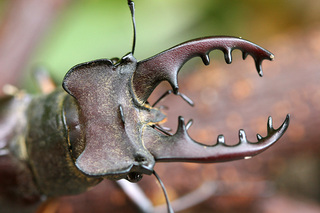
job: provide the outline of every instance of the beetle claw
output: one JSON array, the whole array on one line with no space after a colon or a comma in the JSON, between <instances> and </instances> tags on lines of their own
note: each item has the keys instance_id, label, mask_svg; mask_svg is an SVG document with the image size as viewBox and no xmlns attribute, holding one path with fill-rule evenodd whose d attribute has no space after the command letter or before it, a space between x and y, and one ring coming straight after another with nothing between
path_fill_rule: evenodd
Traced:
<instances>
[{"instance_id":1,"label":"beetle claw","mask_svg":"<svg viewBox=\"0 0 320 213\"><path fill-rule=\"evenodd\" d=\"M161 135L156 136L150 132L146 134L145 143L146 147L150 151L157 161L174 162L187 162L208 163L229 161L233 160L250 158L260 153L268 148L281 138L288 127L290 119L289 113L282 124L278 129L274 129L272 125L272 119L269 117L267 126L268 132L266 137L262 137L261 135L257 135L258 142L250 142L247 138L244 130L239 130L239 142L235 145L227 145L225 142L225 138L222 134L217 137L217 143L214 145L205 145L194 140L187 134L187 127L190 121L185 126L184 118L180 116L178 122L178 128L175 134L171 136ZM160 148L158 144L163 144Z\"/></svg>"},{"instance_id":2,"label":"beetle claw","mask_svg":"<svg viewBox=\"0 0 320 213\"><path fill-rule=\"evenodd\" d=\"M148 59L138 62L136 70L133 77L133 88L138 100L144 103L148 98L157 85L163 81L168 81L171 85L174 93L178 95L178 86L177 75L181 67L189 60L194 57L199 56L206 66L210 63L209 53L213 50L218 49L224 52L226 63L230 64L232 61L232 51L235 49L240 49L243 53L243 60L249 55L251 55L255 62L256 68L259 75L263 76L261 62L266 59L273 60L273 54L257 45L243 39L234 37L206 37L208 38L195 39L176 46Z\"/></svg>"}]
</instances>

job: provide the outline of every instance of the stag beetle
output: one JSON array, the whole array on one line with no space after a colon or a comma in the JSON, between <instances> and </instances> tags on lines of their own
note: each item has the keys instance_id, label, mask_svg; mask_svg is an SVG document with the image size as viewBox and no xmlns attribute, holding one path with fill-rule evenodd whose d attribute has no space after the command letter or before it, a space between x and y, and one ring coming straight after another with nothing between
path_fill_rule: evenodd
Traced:
<instances>
[{"instance_id":1,"label":"stag beetle","mask_svg":"<svg viewBox=\"0 0 320 213\"><path fill-rule=\"evenodd\" d=\"M184 162L211 163L250 158L267 149L283 135L289 124L289 114L278 129L274 129L271 117L268 118L267 136L258 135L255 143L248 141L243 130L239 130L239 143L235 145L227 145L223 135L219 135L215 145L204 145L190 138L187 131L193 121L185 122L182 116L178 118L178 130L173 134L164 129L160 124L165 118L160 108L155 107L156 103L170 93L180 96L192 106L193 102L185 95L180 93L177 76L180 69L191 58L199 56L205 65L210 64L209 53L216 49L223 51L227 64L232 62L231 52L235 49L242 50L244 60L249 54L253 57L258 74L262 76L262 60L273 60L273 54L257 45L241 38L231 37L206 37L185 42L142 61L137 61L133 55L135 47L135 32L134 5L132 1L128 0L133 22L134 34L132 51L120 59L100 59L76 65L68 71L63 80L62 86L65 91L58 89L47 95L32 96L21 92L1 99L0 119L0 203L5 211L13 211L17 202L26 206L39 202L44 197L52 197L82 193L105 178L113 180L126 179L132 182L138 182L145 175L154 174L161 183L153 168L156 162ZM152 106L148 101L149 96L162 81L168 81L172 88L162 96ZM167 211L172 212L169 203Z\"/></svg>"}]
</instances>

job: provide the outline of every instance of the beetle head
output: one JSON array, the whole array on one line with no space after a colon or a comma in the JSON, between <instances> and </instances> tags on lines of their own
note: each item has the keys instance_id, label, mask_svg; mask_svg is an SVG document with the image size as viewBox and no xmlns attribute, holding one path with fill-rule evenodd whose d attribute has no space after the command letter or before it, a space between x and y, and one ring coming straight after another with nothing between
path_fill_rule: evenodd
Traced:
<instances>
[{"instance_id":1,"label":"beetle head","mask_svg":"<svg viewBox=\"0 0 320 213\"><path fill-rule=\"evenodd\" d=\"M128 179L133 180L139 177L141 173L148 174L152 173L155 161L151 153L147 150L142 142L142 129L152 122L159 122L165 117L159 110L146 107L145 105L139 104L132 89L132 82L133 74L136 69L137 61L131 54L127 54L119 62L115 63L107 59L96 60L91 62L80 64L72 68L66 75L63 82L63 88L76 99L76 101L79 106L79 120L84 130L85 144L85 148L81 154L76 158L76 166L85 174L91 176L105 176L112 179L117 179L124 178L129 174Z\"/></svg>"}]
</instances>

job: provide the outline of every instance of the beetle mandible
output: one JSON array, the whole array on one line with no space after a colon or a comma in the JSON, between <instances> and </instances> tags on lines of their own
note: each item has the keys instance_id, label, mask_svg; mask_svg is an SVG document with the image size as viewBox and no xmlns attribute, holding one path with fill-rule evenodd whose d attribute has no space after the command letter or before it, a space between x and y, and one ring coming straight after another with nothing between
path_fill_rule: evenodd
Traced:
<instances>
[{"instance_id":1,"label":"beetle mandible","mask_svg":"<svg viewBox=\"0 0 320 213\"><path fill-rule=\"evenodd\" d=\"M0 204L4 207L4 211L14 211L16 202L28 207L39 202L43 196L50 197L82 193L105 178L113 180L126 179L132 182L138 182L144 175L156 174L153 168L156 162L183 162L212 163L249 158L265 150L277 141L285 132L289 124L289 114L279 129L274 129L271 117L268 118L267 137L258 134L256 143L249 142L244 131L239 130L239 143L232 146L227 145L223 135L219 135L215 145L205 145L197 142L190 138L187 131L192 122L186 122L179 116L177 132L173 135L159 125L166 118L160 109L150 104L147 100L155 88L163 81L168 81L173 88L158 99L160 100L170 93L180 96L192 105L192 101L179 91L177 75L182 65L192 58L199 56L205 65L209 64L209 53L216 49L223 51L227 64L232 62L231 52L235 49L242 50L244 60L249 54L253 57L258 74L262 77L262 60L273 60L273 54L252 42L237 37L206 37L185 42L142 61L137 61L133 55L135 47L135 32L134 5L132 1L127 0L133 17L134 35L132 51L120 59L101 59L79 64L70 69L64 77L62 86L65 91L58 89L47 95L33 96L19 92L1 99L0 124ZM168 211L173 211L168 204Z\"/></svg>"}]
</instances>

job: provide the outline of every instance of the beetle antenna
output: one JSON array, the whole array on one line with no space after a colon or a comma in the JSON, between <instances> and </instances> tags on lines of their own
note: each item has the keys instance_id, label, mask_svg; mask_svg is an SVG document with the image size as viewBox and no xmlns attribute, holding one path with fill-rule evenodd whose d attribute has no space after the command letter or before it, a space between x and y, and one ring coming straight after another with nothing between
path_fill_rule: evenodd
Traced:
<instances>
[{"instance_id":1,"label":"beetle antenna","mask_svg":"<svg viewBox=\"0 0 320 213\"><path fill-rule=\"evenodd\" d=\"M128 4L131 12L133 27L133 39L132 52L131 50L132 55L134 54L136 41L136 30L135 15L135 11L134 2L132 0L128 0Z\"/></svg>"},{"instance_id":2,"label":"beetle antenna","mask_svg":"<svg viewBox=\"0 0 320 213\"><path fill-rule=\"evenodd\" d=\"M168 213L174 213L174 212L170 203L168 197L166 190L163 183L157 173L153 170L153 173L156 178L158 181L162 189L165 196L165 198L167 205L167 209Z\"/></svg>"}]
</instances>

